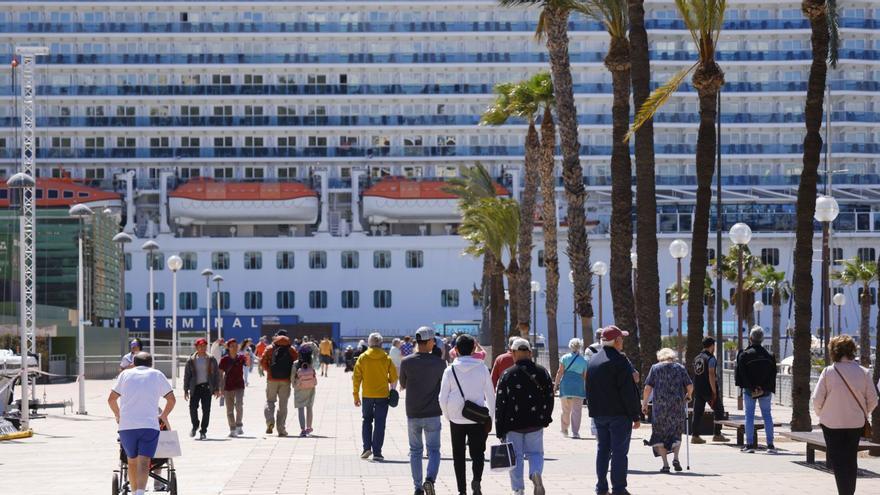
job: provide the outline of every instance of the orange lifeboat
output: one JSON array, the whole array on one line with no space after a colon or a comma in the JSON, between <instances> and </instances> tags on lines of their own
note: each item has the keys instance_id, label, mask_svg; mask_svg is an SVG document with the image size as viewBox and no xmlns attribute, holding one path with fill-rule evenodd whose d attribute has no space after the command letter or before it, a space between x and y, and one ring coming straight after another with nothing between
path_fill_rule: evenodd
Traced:
<instances>
[{"instance_id":1,"label":"orange lifeboat","mask_svg":"<svg viewBox=\"0 0 880 495\"><path fill-rule=\"evenodd\" d=\"M457 196L445 190L450 184L439 180L417 180L391 176L375 184L363 193L363 205L364 215L370 219L370 223L458 223L461 219ZM498 196L506 196L510 193L502 186L496 183L495 188Z\"/></svg>"},{"instance_id":2,"label":"orange lifeboat","mask_svg":"<svg viewBox=\"0 0 880 495\"><path fill-rule=\"evenodd\" d=\"M184 225L271 224L314 224L318 219L318 193L305 185L295 182L222 182L207 178L198 178L183 184L169 194L169 207L171 216L178 223Z\"/></svg>"},{"instance_id":3,"label":"orange lifeboat","mask_svg":"<svg viewBox=\"0 0 880 495\"><path fill-rule=\"evenodd\" d=\"M68 208L77 204L84 204L93 210L99 211L105 208L121 208L122 202L120 194L103 190L99 188L88 186L69 178L37 178L35 188L36 204L37 208ZM10 204L10 195L5 182L0 180L0 208L8 208Z\"/></svg>"}]
</instances>

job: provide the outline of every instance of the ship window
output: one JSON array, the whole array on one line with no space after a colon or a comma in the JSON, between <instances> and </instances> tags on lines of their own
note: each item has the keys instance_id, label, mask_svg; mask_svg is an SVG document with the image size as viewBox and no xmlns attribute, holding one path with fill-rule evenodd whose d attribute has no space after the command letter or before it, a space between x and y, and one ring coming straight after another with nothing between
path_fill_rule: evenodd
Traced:
<instances>
[{"instance_id":1,"label":"ship window","mask_svg":"<svg viewBox=\"0 0 880 495\"><path fill-rule=\"evenodd\" d=\"M221 310L228 310L230 306L230 294L227 290L219 293L220 304L219 305ZM217 306L218 294L216 291L211 294L213 304Z\"/></svg>"},{"instance_id":2,"label":"ship window","mask_svg":"<svg viewBox=\"0 0 880 495\"><path fill-rule=\"evenodd\" d=\"M459 307L459 291L456 289L445 289L441 291L441 307Z\"/></svg>"},{"instance_id":3,"label":"ship window","mask_svg":"<svg viewBox=\"0 0 880 495\"><path fill-rule=\"evenodd\" d=\"M763 248L761 251L761 260L762 264L775 266L779 265L779 257L780 253L778 248Z\"/></svg>"},{"instance_id":4,"label":"ship window","mask_svg":"<svg viewBox=\"0 0 880 495\"><path fill-rule=\"evenodd\" d=\"M538 250L537 257L537 263L538 267L544 267L544 257L545 251L543 250Z\"/></svg>"},{"instance_id":5,"label":"ship window","mask_svg":"<svg viewBox=\"0 0 880 495\"><path fill-rule=\"evenodd\" d=\"M87 168L84 170L85 178L88 179L105 179L105 168Z\"/></svg>"},{"instance_id":6,"label":"ship window","mask_svg":"<svg viewBox=\"0 0 880 495\"><path fill-rule=\"evenodd\" d=\"M48 199L57 199L58 197L58 190L50 190L52 189L48 190Z\"/></svg>"},{"instance_id":7,"label":"ship window","mask_svg":"<svg viewBox=\"0 0 880 495\"><path fill-rule=\"evenodd\" d=\"M419 250L407 250L406 253L406 268L422 268L424 265L424 256L423 251Z\"/></svg>"},{"instance_id":8,"label":"ship window","mask_svg":"<svg viewBox=\"0 0 880 495\"><path fill-rule=\"evenodd\" d=\"M179 295L179 306L181 310L194 310L198 309L198 296L196 292L181 292Z\"/></svg>"},{"instance_id":9,"label":"ship window","mask_svg":"<svg viewBox=\"0 0 880 495\"><path fill-rule=\"evenodd\" d=\"M132 269L132 254L130 253L125 253L124 256L124 261L125 271L131 271Z\"/></svg>"},{"instance_id":10,"label":"ship window","mask_svg":"<svg viewBox=\"0 0 880 495\"><path fill-rule=\"evenodd\" d=\"M193 252L181 252L179 255L183 262L182 266L182 270L196 270L198 265L197 260L197 253Z\"/></svg>"},{"instance_id":11,"label":"ship window","mask_svg":"<svg viewBox=\"0 0 880 495\"><path fill-rule=\"evenodd\" d=\"M231 167L216 167L213 169L214 179L232 179L234 175L234 169Z\"/></svg>"},{"instance_id":12,"label":"ship window","mask_svg":"<svg viewBox=\"0 0 880 495\"><path fill-rule=\"evenodd\" d=\"M165 258L163 253L159 252L152 252L152 257L148 251L145 258L146 264L146 269L149 270L150 268L150 261L152 258L152 267L154 271L160 271L164 269L165 262Z\"/></svg>"},{"instance_id":13,"label":"ship window","mask_svg":"<svg viewBox=\"0 0 880 495\"><path fill-rule=\"evenodd\" d=\"M373 292L373 303L375 308L383 309L391 307L392 303L392 295L390 290L377 290Z\"/></svg>"},{"instance_id":14,"label":"ship window","mask_svg":"<svg viewBox=\"0 0 880 495\"><path fill-rule=\"evenodd\" d=\"M294 291L280 291L276 293L276 305L278 309L293 309L295 306L295 295Z\"/></svg>"},{"instance_id":15,"label":"ship window","mask_svg":"<svg viewBox=\"0 0 880 495\"><path fill-rule=\"evenodd\" d=\"M164 293L160 292L153 292L153 310L164 310L165 302L165 297ZM149 310L150 304L150 294L148 293L144 295L146 296L145 303Z\"/></svg>"},{"instance_id":16,"label":"ship window","mask_svg":"<svg viewBox=\"0 0 880 495\"><path fill-rule=\"evenodd\" d=\"M262 309L262 292L256 291L246 291L244 294L244 301L245 309Z\"/></svg>"},{"instance_id":17,"label":"ship window","mask_svg":"<svg viewBox=\"0 0 880 495\"><path fill-rule=\"evenodd\" d=\"M276 258L276 267L279 269L293 269L295 265L295 261L294 252L290 251L283 251L277 253Z\"/></svg>"},{"instance_id":18,"label":"ship window","mask_svg":"<svg viewBox=\"0 0 880 495\"><path fill-rule=\"evenodd\" d=\"M250 251L252 252L245 252L244 257L244 268L247 270L257 270L262 268L262 253L260 252Z\"/></svg>"},{"instance_id":19,"label":"ship window","mask_svg":"<svg viewBox=\"0 0 880 495\"><path fill-rule=\"evenodd\" d=\"M277 169L277 175L276 173L278 179L295 179L297 176L297 167L281 167Z\"/></svg>"},{"instance_id":20,"label":"ship window","mask_svg":"<svg viewBox=\"0 0 880 495\"><path fill-rule=\"evenodd\" d=\"M42 199L43 197L43 189L36 189L35 191L36 195L36 199Z\"/></svg>"},{"instance_id":21,"label":"ship window","mask_svg":"<svg viewBox=\"0 0 880 495\"><path fill-rule=\"evenodd\" d=\"M326 251L310 251L309 256L309 265L311 269L325 269L327 266Z\"/></svg>"},{"instance_id":22,"label":"ship window","mask_svg":"<svg viewBox=\"0 0 880 495\"><path fill-rule=\"evenodd\" d=\"M874 248L858 248L857 253L857 257L859 261L864 262L870 262L876 260L876 254Z\"/></svg>"},{"instance_id":23,"label":"ship window","mask_svg":"<svg viewBox=\"0 0 880 495\"><path fill-rule=\"evenodd\" d=\"M359 266L359 253L356 251L343 251L341 254L341 264L343 269L357 269Z\"/></svg>"},{"instance_id":24,"label":"ship window","mask_svg":"<svg viewBox=\"0 0 880 495\"><path fill-rule=\"evenodd\" d=\"M0 199L7 199L8 197L7 190L5 189L1 190L0 191Z\"/></svg>"},{"instance_id":25,"label":"ship window","mask_svg":"<svg viewBox=\"0 0 880 495\"><path fill-rule=\"evenodd\" d=\"M346 290L341 292L341 302L342 308L349 309L355 309L359 308L359 291L351 290Z\"/></svg>"},{"instance_id":26,"label":"ship window","mask_svg":"<svg viewBox=\"0 0 880 495\"><path fill-rule=\"evenodd\" d=\"M309 304L310 308L315 309L322 309L327 307L327 291L309 291Z\"/></svg>"},{"instance_id":27,"label":"ship window","mask_svg":"<svg viewBox=\"0 0 880 495\"><path fill-rule=\"evenodd\" d=\"M133 302L133 298L131 293L126 291L125 296L125 307L126 311L128 311L132 310Z\"/></svg>"},{"instance_id":28,"label":"ship window","mask_svg":"<svg viewBox=\"0 0 880 495\"><path fill-rule=\"evenodd\" d=\"M391 252L386 250L374 251L373 262L374 268L381 269L386 269L391 267Z\"/></svg>"},{"instance_id":29,"label":"ship window","mask_svg":"<svg viewBox=\"0 0 880 495\"><path fill-rule=\"evenodd\" d=\"M835 247L837 248L831 248L831 260L833 265L840 265L843 259L844 259L843 248Z\"/></svg>"},{"instance_id":30,"label":"ship window","mask_svg":"<svg viewBox=\"0 0 880 495\"><path fill-rule=\"evenodd\" d=\"M229 259L230 257L228 252L212 252L212 270L225 270L229 269Z\"/></svg>"},{"instance_id":31,"label":"ship window","mask_svg":"<svg viewBox=\"0 0 880 495\"><path fill-rule=\"evenodd\" d=\"M74 197L74 193L73 191L65 190L62 193L64 199L69 199Z\"/></svg>"},{"instance_id":32,"label":"ship window","mask_svg":"<svg viewBox=\"0 0 880 495\"><path fill-rule=\"evenodd\" d=\"M78 192L78 197L81 198L85 198L89 197L89 193L87 192Z\"/></svg>"},{"instance_id":33,"label":"ship window","mask_svg":"<svg viewBox=\"0 0 880 495\"><path fill-rule=\"evenodd\" d=\"M261 167L245 167L245 180L262 180L265 176L265 169Z\"/></svg>"}]
</instances>

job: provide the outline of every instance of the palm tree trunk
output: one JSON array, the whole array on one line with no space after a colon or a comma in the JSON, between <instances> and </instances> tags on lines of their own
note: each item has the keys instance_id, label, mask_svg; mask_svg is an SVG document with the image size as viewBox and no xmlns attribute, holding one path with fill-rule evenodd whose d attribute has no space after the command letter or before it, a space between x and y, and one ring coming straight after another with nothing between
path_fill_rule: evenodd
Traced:
<instances>
[{"instance_id":1,"label":"palm tree trunk","mask_svg":"<svg viewBox=\"0 0 880 495\"><path fill-rule=\"evenodd\" d=\"M508 305L509 317L507 334L510 335L519 331L517 327L517 321L520 309L520 300L516 292L518 288L518 284L520 277L520 272L517 260L515 258L511 259L505 272L508 282ZM528 337L527 333L523 337Z\"/></svg>"},{"instance_id":2,"label":"palm tree trunk","mask_svg":"<svg viewBox=\"0 0 880 495\"><path fill-rule=\"evenodd\" d=\"M625 38L612 37L609 52L605 59L605 64L612 75L613 98L612 113L613 127L612 136L611 176L612 182L611 194L610 259L610 287L615 325L631 334L624 342L626 355L632 360L636 370L641 370L633 296L631 252L633 232L632 227L632 168L629 146L625 139L628 130L630 115L629 101L631 80L630 75L629 44Z\"/></svg>"},{"instance_id":3,"label":"palm tree trunk","mask_svg":"<svg viewBox=\"0 0 880 495\"><path fill-rule=\"evenodd\" d=\"M660 349L661 335L661 321L658 256L654 142L653 119L648 119L635 134L636 201L637 231L636 246L639 269L635 292L643 377L647 377L650 366L656 362L656 352ZM636 109L641 107L650 94L650 71L649 46L644 21L644 0L628 0L628 12L630 21L629 32L633 102Z\"/></svg>"},{"instance_id":4,"label":"palm tree trunk","mask_svg":"<svg viewBox=\"0 0 880 495\"><path fill-rule=\"evenodd\" d=\"M880 297L878 297L878 311L877 322L875 326L875 341L876 343L874 359L873 378L872 383L880 383ZM880 406L874 409L872 416L872 422L873 430L872 441L875 443L880 443ZM872 450L870 455L880 455L880 452ZM877 259L878 267L880 267L880 258Z\"/></svg>"},{"instance_id":5,"label":"palm tree trunk","mask_svg":"<svg viewBox=\"0 0 880 495\"><path fill-rule=\"evenodd\" d=\"M491 300L492 260L488 255L484 255L482 263L483 264L480 291L481 314L482 318L480 328L480 332L481 342L489 342L492 334L491 329Z\"/></svg>"},{"instance_id":6,"label":"palm tree trunk","mask_svg":"<svg viewBox=\"0 0 880 495\"><path fill-rule=\"evenodd\" d=\"M491 315L490 319L491 323L491 339L493 354L493 358L506 352L504 320L505 320L505 308L504 285L503 274L504 276L504 265L493 255L488 252L485 256L489 259L491 270Z\"/></svg>"},{"instance_id":7,"label":"palm tree trunk","mask_svg":"<svg viewBox=\"0 0 880 495\"><path fill-rule=\"evenodd\" d=\"M540 166L541 154L541 145L533 119L529 126L525 144L524 187L521 197L520 208L520 220L518 243L519 276L516 285L511 287L511 298L518 298L516 317L511 323L511 328L530 328L531 314L531 297L530 284L532 271L531 267L534 223L534 215L538 185L538 170Z\"/></svg>"},{"instance_id":8,"label":"palm tree trunk","mask_svg":"<svg viewBox=\"0 0 880 495\"><path fill-rule=\"evenodd\" d=\"M541 142L540 179L542 202L542 228L544 240L544 262L546 286L545 308L547 316L547 336L548 340L551 376L555 376L559 365L559 343L557 323L558 295L559 278L557 236L555 186L555 159L554 155L556 131L551 108L547 106L541 122Z\"/></svg>"},{"instance_id":9,"label":"palm tree trunk","mask_svg":"<svg viewBox=\"0 0 880 495\"><path fill-rule=\"evenodd\" d=\"M585 324L587 318L592 317L592 307L590 302L592 287L592 279L589 269L590 250L586 234L584 205L586 194L583 179L583 170L579 160L580 146L578 139L578 128L568 47L567 23L569 14L567 10L548 6L545 10L547 40L558 120L558 127L563 158L563 179L567 206L568 240L567 254L574 273L574 293L578 312Z\"/></svg>"},{"instance_id":10,"label":"palm tree trunk","mask_svg":"<svg viewBox=\"0 0 880 495\"><path fill-rule=\"evenodd\" d=\"M781 296L777 294L778 290L774 290L774 295L772 301L772 351L777 358L777 361L781 361L782 358L780 346L781 330L781 311L782 301Z\"/></svg>"},{"instance_id":11,"label":"palm tree trunk","mask_svg":"<svg viewBox=\"0 0 880 495\"><path fill-rule=\"evenodd\" d=\"M803 0L802 10L810 22L811 30L812 61L810 70L805 108L806 135L804 139L803 165L797 197L797 220L793 278L795 311L795 323L793 343L792 388L792 412L791 431L811 431L810 399L812 304L813 285L812 268L814 229L814 215L817 191L818 173L822 144L821 130L829 48L828 22L825 0Z\"/></svg>"},{"instance_id":12,"label":"palm tree trunk","mask_svg":"<svg viewBox=\"0 0 880 495\"><path fill-rule=\"evenodd\" d=\"M750 329L756 325L756 321L754 307L753 305L755 300L755 293L751 291L746 291L744 294L744 304L743 309L745 313L745 318L747 325L747 334Z\"/></svg>"},{"instance_id":13,"label":"palm tree trunk","mask_svg":"<svg viewBox=\"0 0 880 495\"><path fill-rule=\"evenodd\" d=\"M871 305L870 284L864 282L863 287L861 306L860 331L859 347L860 349L860 365L869 369L871 364L870 325L869 321L870 319ZM837 333L841 333L839 328Z\"/></svg>"},{"instance_id":14,"label":"palm tree trunk","mask_svg":"<svg viewBox=\"0 0 880 495\"><path fill-rule=\"evenodd\" d=\"M708 336L714 338L715 333L714 328L715 314L714 297L712 292L709 292L707 296L705 297L706 301L706 320L708 332Z\"/></svg>"}]
</instances>

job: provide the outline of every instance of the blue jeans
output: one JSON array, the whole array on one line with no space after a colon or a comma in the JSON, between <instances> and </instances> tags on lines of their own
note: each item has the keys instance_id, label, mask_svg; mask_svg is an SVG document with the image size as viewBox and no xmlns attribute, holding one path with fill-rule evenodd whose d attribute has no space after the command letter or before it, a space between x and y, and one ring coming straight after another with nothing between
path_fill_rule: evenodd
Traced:
<instances>
[{"instance_id":1,"label":"blue jeans","mask_svg":"<svg viewBox=\"0 0 880 495\"><path fill-rule=\"evenodd\" d=\"M362 398L362 429L363 451L371 451L374 457L382 455L381 452L384 441L385 427L389 403L388 399L366 398Z\"/></svg>"},{"instance_id":2,"label":"blue jeans","mask_svg":"<svg viewBox=\"0 0 880 495\"><path fill-rule=\"evenodd\" d=\"M524 456L529 462L529 479L536 473L540 474L543 470L544 459L543 436L543 429L527 433L522 433L511 431L506 434L506 441L511 443L513 446L517 462L515 467L509 472L512 490L524 490L523 467L524 462L523 460Z\"/></svg>"},{"instance_id":3,"label":"blue jeans","mask_svg":"<svg viewBox=\"0 0 880 495\"><path fill-rule=\"evenodd\" d=\"M597 448L596 469L598 480L596 487L596 493L605 493L609 491L607 477L610 461L612 493L623 493L627 486L628 458L633 421L629 418L624 416L603 416L594 418L597 430L597 437L598 443Z\"/></svg>"},{"instance_id":4,"label":"blue jeans","mask_svg":"<svg viewBox=\"0 0 880 495\"><path fill-rule=\"evenodd\" d=\"M756 406L756 400L752 398L750 391L743 389L743 398L745 409L745 424L746 444L754 446L757 442L754 425ZM757 402L760 408L764 425L766 440L768 445L773 445L774 434L772 414L771 415L772 395L768 393L757 399Z\"/></svg>"},{"instance_id":5,"label":"blue jeans","mask_svg":"<svg viewBox=\"0 0 880 495\"><path fill-rule=\"evenodd\" d=\"M416 490L422 490L422 458L424 447L427 446L428 459L426 480L436 481L441 459L440 449L441 443L441 416L425 418L408 418L408 428L410 461L411 473ZM424 432L424 446L422 436Z\"/></svg>"}]
</instances>

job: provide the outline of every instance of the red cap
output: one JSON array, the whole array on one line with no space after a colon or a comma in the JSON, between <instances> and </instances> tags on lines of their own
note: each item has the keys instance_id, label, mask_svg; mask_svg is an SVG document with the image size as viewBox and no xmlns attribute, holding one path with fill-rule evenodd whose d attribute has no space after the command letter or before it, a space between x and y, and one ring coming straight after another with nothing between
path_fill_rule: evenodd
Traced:
<instances>
[{"instance_id":1,"label":"red cap","mask_svg":"<svg viewBox=\"0 0 880 495\"><path fill-rule=\"evenodd\" d=\"M625 337L629 335L629 332L623 331L617 327L613 325L603 328L602 331L602 340L606 341L610 341L614 340L619 337Z\"/></svg>"},{"instance_id":2,"label":"red cap","mask_svg":"<svg viewBox=\"0 0 880 495\"><path fill-rule=\"evenodd\" d=\"M195 341L194 345L197 346L203 345L207 345L207 340L204 338L200 338Z\"/></svg>"}]
</instances>

